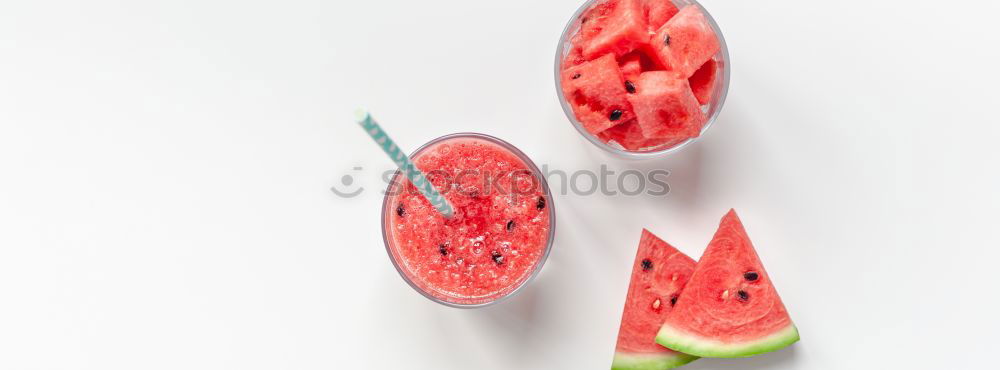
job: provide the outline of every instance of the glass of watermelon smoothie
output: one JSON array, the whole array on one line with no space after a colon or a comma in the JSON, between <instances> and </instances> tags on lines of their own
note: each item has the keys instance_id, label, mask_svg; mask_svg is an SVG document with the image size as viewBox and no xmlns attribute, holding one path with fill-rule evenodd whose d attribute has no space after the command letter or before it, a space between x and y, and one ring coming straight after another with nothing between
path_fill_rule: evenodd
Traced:
<instances>
[{"instance_id":1,"label":"glass of watermelon smoothie","mask_svg":"<svg viewBox=\"0 0 1000 370\"><path fill-rule=\"evenodd\" d=\"M559 100L566 115L577 131L593 144L613 154L631 158L657 157L680 150L695 141L712 126L723 106L729 87L729 56L725 41L717 24L708 12L694 0L588 0L580 7L567 24L558 44L555 62L555 78Z\"/></svg>"},{"instance_id":2,"label":"glass of watermelon smoothie","mask_svg":"<svg viewBox=\"0 0 1000 370\"><path fill-rule=\"evenodd\" d=\"M405 281L418 292L436 302L452 307L473 308L493 304L517 293L539 272L551 249L555 228L555 212L549 188L541 172L527 156L511 144L491 136L475 133L458 133L437 138L418 148L411 156L414 163L453 206L454 214L449 219L442 216L398 170L391 180L383 202L382 219L383 238L391 261Z\"/></svg>"}]
</instances>

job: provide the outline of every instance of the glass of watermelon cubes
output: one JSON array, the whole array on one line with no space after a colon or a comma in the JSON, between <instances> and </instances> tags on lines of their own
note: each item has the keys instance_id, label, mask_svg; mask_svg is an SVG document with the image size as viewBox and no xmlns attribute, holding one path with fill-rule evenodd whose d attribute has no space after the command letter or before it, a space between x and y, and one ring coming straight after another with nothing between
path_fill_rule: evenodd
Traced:
<instances>
[{"instance_id":1,"label":"glass of watermelon cubes","mask_svg":"<svg viewBox=\"0 0 1000 370\"><path fill-rule=\"evenodd\" d=\"M453 206L454 213L449 219L440 214L405 176L398 170L389 183L382 209L382 229L385 246L392 262L403 279L419 293L440 304L462 308L474 308L493 304L518 292L537 275L546 260L552 245L555 228L555 212L549 188L542 173L527 156L511 144L491 136L475 133L459 133L436 138L419 148L409 157L432 184Z\"/></svg>"},{"instance_id":2,"label":"glass of watermelon cubes","mask_svg":"<svg viewBox=\"0 0 1000 370\"><path fill-rule=\"evenodd\" d=\"M555 66L555 79L562 108L576 129L592 143L609 152L628 157L639 158L655 157L679 150L703 135L716 119L725 101L729 82L729 55L719 27L702 6L693 0L588 0L574 15L566 27L558 45Z\"/></svg>"}]
</instances>

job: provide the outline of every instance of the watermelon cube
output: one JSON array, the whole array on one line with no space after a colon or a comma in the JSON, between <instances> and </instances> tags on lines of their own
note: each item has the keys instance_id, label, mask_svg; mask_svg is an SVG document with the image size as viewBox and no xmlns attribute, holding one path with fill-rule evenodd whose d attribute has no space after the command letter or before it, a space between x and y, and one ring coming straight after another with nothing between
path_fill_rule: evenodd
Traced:
<instances>
[{"instance_id":1,"label":"watermelon cube","mask_svg":"<svg viewBox=\"0 0 1000 370\"><path fill-rule=\"evenodd\" d=\"M648 44L644 44L633 51L619 58L621 67L626 79L634 82L637 78L638 74L642 72L658 70L666 70L666 67L661 64L653 51Z\"/></svg>"},{"instance_id":2,"label":"watermelon cube","mask_svg":"<svg viewBox=\"0 0 1000 370\"><path fill-rule=\"evenodd\" d=\"M701 66L688 80L694 94L700 104L707 104L712 98L717 70L717 64L714 59L711 59Z\"/></svg>"},{"instance_id":3,"label":"watermelon cube","mask_svg":"<svg viewBox=\"0 0 1000 370\"><path fill-rule=\"evenodd\" d=\"M672 71L652 71L641 74L636 85L636 93L628 95L629 100L637 118L639 127L646 138L666 138L679 140L698 136L706 118L686 78L681 78Z\"/></svg>"},{"instance_id":4,"label":"watermelon cube","mask_svg":"<svg viewBox=\"0 0 1000 370\"><path fill-rule=\"evenodd\" d=\"M627 92L622 73L613 55L608 54L601 57L564 70L561 76L562 88L565 98L572 108L576 117L587 131L595 135L609 128L636 118L627 97Z\"/></svg>"},{"instance_id":5,"label":"watermelon cube","mask_svg":"<svg viewBox=\"0 0 1000 370\"><path fill-rule=\"evenodd\" d=\"M633 52L622 57L620 62L621 70L626 81L633 83L637 80L639 74L643 71L641 57L641 53Z\"/></svg>"},{"instance_id":6,"label":"watermelon cube","mask_svg":"<svg viewBox=\"0 0 1000 370\"><path fill-rule=\"evenodd\" d=\"M680 77L685 78L692 76L695 71L712 57L721 47L718 39L705 16L697 6L690 5L683 8L660 28L650 42L661 62L669 69L677 73Z\"/></svg>"},{"instance_id":7,"label":"watermelon cube","mask_svg":"<svg viewBox=\"0 0 1000 370\"><path fill-rule=\"evenodd\" d=\"M582 56L582 49L576 41L575 41L578 37L572 41L573 45L563 58L563 60L561 68L564 69L581 64L588 60Z\"/></svg>"},{"instance_id":8,"label":"watermelon cube","mask_svg":"<svg viewBox=\"0 0 1000 370\"><path fill-rule=\"evenodd\" d=\"M654 31L661 27L672 17L677 14L679 10L671 0L642 0L643 8L649 28Z\"/></svg>"},{"instance_id":9,"label":"watermelon cube","mask_svg":"<svg viewBox=\"0 0 1000 370\"><path fill-rule=\"evenodd\" d=\"M592 59L608 53L612 53L619 57L648 42L649 36L648 27L642 5L638 0L611 0L598 4L583 15L580 33L583 39L583 56Z\"/></svg>"},{"instance_id":10,"label":"watermelon cube","mask_svg":"<svg viewBox=\"0 0 1000 370\"><path fill-rule=\"evenodd\" d=\"M613 127L599 134L598 137L607 142L613 141L616 142L627 150L638 150L647 146L646 143L647 139L643 135L639 126L635 119L630 121Z\"/></svg>"},{"instance_id":11,"label":"watermelon cube","mask_svg":"<svg viewBox=\"0 0 1000 370\"><path fill-rule=\"evenodd\" d=\"M666 144L674 145L687 138L674 139L670 138L649 138L645 137L637 121L632 119L631 121L618 125L606 130L597 136L606 142L614 141L627 150L634 151L660 146Z\"/></svg>"}]
</instances>

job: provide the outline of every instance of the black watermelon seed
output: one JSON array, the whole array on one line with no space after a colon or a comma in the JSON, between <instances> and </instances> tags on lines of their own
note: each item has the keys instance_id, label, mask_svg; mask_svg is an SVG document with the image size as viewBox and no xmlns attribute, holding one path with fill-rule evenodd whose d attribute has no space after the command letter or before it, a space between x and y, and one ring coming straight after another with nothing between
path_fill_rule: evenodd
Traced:
<instances>
[{"instance_id":1,"label":"black watermelon seed","mask_svg":"<svg viewBox=\"0 0 1000 370\"><path fill-rule=\"evenodd\" d=\"M492 260L498 265L502 265L504 261L504 256L498 251L494 250L491 254Z\"/></svg>"},{"instance_id":2,"label":"black watermelon seed","mask_svg":"<svg viewBox=\"0 0 1000 370\"><path fill-rule=\"evenodd\" d=\"M609 116L609 120L614 121L620 119L624 112L618 109L616 109L611 112Z\"/></svg>"},{"instance_id":3,"label":"black watermelon seed","mask_svg":"<svg viewBox=\"0 0 1000 370\"><path fill-rule=\"evenodd\" d=\"M675 306L678 299L678 295L674 294L676 295L672 295L670 299L670 303L671 307Z\"/></svg>"},{"instance_id":4,"label":"black watermelon seed","mask_svg":"<svg viewBox=\"0 0 1000 370\"><path fill-rule=\"evenodd\" d=\"M399 204L397 207L396 212L399 217L403 217L405 213L405 210L402 204Z\"/></svg>"},{"instance_id":5,"label":"black watermelon seed","mask_svg":"<svg viewBox=\"0 0 1000 370\"><path fill-rule=\"evenodd\" d=\"M652 269L653 265L651 260L647 258L648 259L643 259L641 262L641 264L643 271L647 271Z\"/></svg>"},{"instance_id":6,"label":"black watermelon seed","mask_svg":"<svg viewBox=\"0 0 1000 370\"><path fill-rule=\"evenodd\" d=\"M546 202L544 197L539 197L536 204L536 208L539 210L544 209L546 205Z\"/></svg>"},{"instance_id":7,"label":"black watermelon seed","mask_svg":"<svg viewBox=\"0 0 1000 370\"><path fill-rule=\"evenodd\" d=\"M636 91L636 89L632 82L628 80L626 80L625 83L625 87L628 93L635 93Z\"/></svg>"},{"instance_id":8,"label":"black watermelon seed","mask_svg":"<svg viewBox=\"0 0 1000 370\"><path fill-rule=\"evenodd\" d=\"M449 253L449 251L446 244L440 244L439 247L439 251L442 256L447 256Z\"/></svg>"},{"instance_id":9,"label":"black watermelon seed","mask_svg":"<svg viewBox=\"0 0 1000 370\"><path fill-rule=\"evenodd\" d=\"M512 220L510 220L506 225L506 229L507 231L511 231L515 226L515 222Z\"/></svg>"},{"instance_id":10,"label":"black watermelon seed","mask_svg":"<svg viewBox=\"0 0 1000 370\"><path fill-rule=\"evenodd\" d=\"M750 271L752 272L747 272L743 275L746 280L751 281L756 281L759 277L758 273L754 272Z\"/></svg>"},{"instance_id":11,"label":"black watermelon seed","mask_svg":"<svg viewBox=\"0 0 1000 370\"><path fill-rule=\"evenodd\" d=\"M664 38L664 45L669 46L670 44L670 37L669 35L665 35Z\"/></svg>"},{"instance_id":12,"label":"black watermelon seed","mask_svg":"<svg viewBox=\"0 0 1000 370\"><path fill-rule=\"evenodd\" d=\"M580 78L581 76L581 74L579 73L575 73L577 74L574 74L571 78L575 80L576 79Z\"/></svg>"},{"instance_id":13,"label":"black watermelon seed","mask_svg":"<svg viewBox=\"0 0 1000 370\"><path fill-rule=\"evenodd\" d=\"M746 291L742 290L740 290L737 292L738 298L740 301L747 301L749 297L749 295Z\"/></svg>"}]
</instances>

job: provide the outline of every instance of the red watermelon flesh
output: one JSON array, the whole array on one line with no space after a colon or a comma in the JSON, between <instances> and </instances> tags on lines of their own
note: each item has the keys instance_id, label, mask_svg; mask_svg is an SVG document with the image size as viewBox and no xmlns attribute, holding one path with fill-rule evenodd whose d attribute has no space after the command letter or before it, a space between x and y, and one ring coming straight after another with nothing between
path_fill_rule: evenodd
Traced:
<instances>
[{"instance_id":1,"label":"red watermelon flesh","mask_svg":"<svg viewBox=\"0 0 1000 370\"><path fill-rule=\"evenodd\" d=\"M599 134L598 137L607 142L614 141L626 149L632 151L648 150L657 147L667 145L674 145L682 141L668 138L648 138L644 136L636 120L630 121L613 127Z\"/></svg>"},{"instance_id":2,"label":"red watermelon flesh","mask_svg":"<svg viewBox=\"0 0 1000 370\"><path fill-rule=\"evenodd\" d=\"M619 58L622 71L627 80L636 81L638 75L642 72L662 70L666 70L666 67L661 64L653 52L649 45L642 45L637 49Z\"/></svg>"},{"instance_id":3,"label":"red watermelon flesh","mask_svg":"<svg viewBox=\"0 0 1000 370\"><path fill-rule=\"evenodd\" d=\"M611 0L598 4L582 15L580 33L583 37L582 44L584 58L594 58L609 53L621 56L646 43L649 38L648 28L642 6L638 0Z\"/></svg>"},{"instance_id":4,"label":"red watermelon flesh","mask_svg":"<svg viewBox=\"0 0 1000 370\"><path fill-rule=\"evenodd\" d=\"M613 141L617 143L627 150L639 150L648 146L648 140L643 135L635 119L601 132L598 137L607 142Z\"/></svg>"},{"instance_id":5,"label":"red watermelon flesh","mask_svg":"<svg viewBox=\"0 0 1000 370\"><path fill-rule=\"evenodd\" d=\"M706 118L686 79L680 78L672 72L664 71L652 71L641 74L636 85L636 93L628 96L644 136L648 138L658 138L685 139L698 136Z\"/></svg>"},{"instance_id":6,"label":"red watermelon flesh","mask_svg":"<svg viewBox=\"0 0 1000 370\"><path fill-rule=\"evenodd\" d=\"M581 64L588 60L582 56L582 48L579 44L580 35L578 35L572 39L571 44L572 46L565 56L563 58L561 69L564 69Z\"/></svg>"},{"instance_id":7,"label":"red watermelon flesh","mask_svg":"<svg viewBox=\"0 0 1000 370\"><path fill-rule=\"evenodd\" d=\"M799 339L798 333L747 235L743 226L735 211L731 210L722 220L718 230L702 256L671 314L667 316L656 338L657 342L671 349L702 357L744 357L784 348Z\"/></svg>"},{"instance_id":8,"label":"red watermelon flesh","mask_svg":"<svg viewBox=\"0 0 1000 370\"><path fill-rule=\"evenodd\" d=\"M658 29L668 21L672 17L677 14L679 10L671 0L642 0L644 10L649 28L654 31Z\"/></svg>"},{"instance_id":9,"label":"red watermelon flesh","mask_svg":"<svg viewBox=\"0 0 1000 370\"><path fill-rule=\"evenodd\" d=\"M602 1L597 3L585 11L580 17L580 29L577 34L581 39L581 41L591 39L600 34L607 22L607 18L611 16L617 5L617 0L615 1Z\"/></svg>"},{"instance_id":10,"label":"red watermelon flesh","mask_svg":"<svg viewBox=\"0 0 1000 370\"><path fill-rule=\"evenodd\" d=\"M620 64L621 70L626 81L634 84L641 72L643 71L641 58L641 54L637 52L632 52L622 57Z\"/></svg>"},{"instance_id":11,"label":"red watermelon flesh","mask_svg":"<svg viewBox=\"0 0 1000 370\"><path fill-rule=\"evenodd\" d=\"M684 78L688 78L701 66L710 59L720 49L720 43L709 23L699 7L692 5L688 5L681 10L657 31L656 35L650 40L650 44L655 50L661 62L676 73Z\"/></svg>"},{"instance_id":12,"label":"red watermelon flesh","mask_svg":"<svg viewBox=\"0 0 1000 370\"><path fill-rule=\"evenodd\" d=\"M646 368L667 369L693 361L696 357L673 351L656 344L654 338L664 319L670 315L674 304L695 267L695 261L645 229L643 229L633 268L618 336L612 369Z\"/></svg>"},{"instance_id":13,"label":"red watermelon flesh","mask_svg":"<svg viewBox=\"0 0 1000 370\"><path fill-rule=\"evenodd\" d=\"M587 131L595 135L618 124L626 122L634 118L634 114L626 96L627 92L621 71L613 55L608 54L600 58L563 70L561 77L562 89L577 118Z\"/></svg>"},{"instance_id":14,"label":"red watermelon flesh","mask_svg":"<svg viewBox=\"0 0 1000 370\"><path fill-rule=\"evenodd\" d=\"M712 98L717 70L717 64L714 59L710 59L704 64L688 79L693 93L700 104L708 104Z\"/></svg>"}]
</instances>

